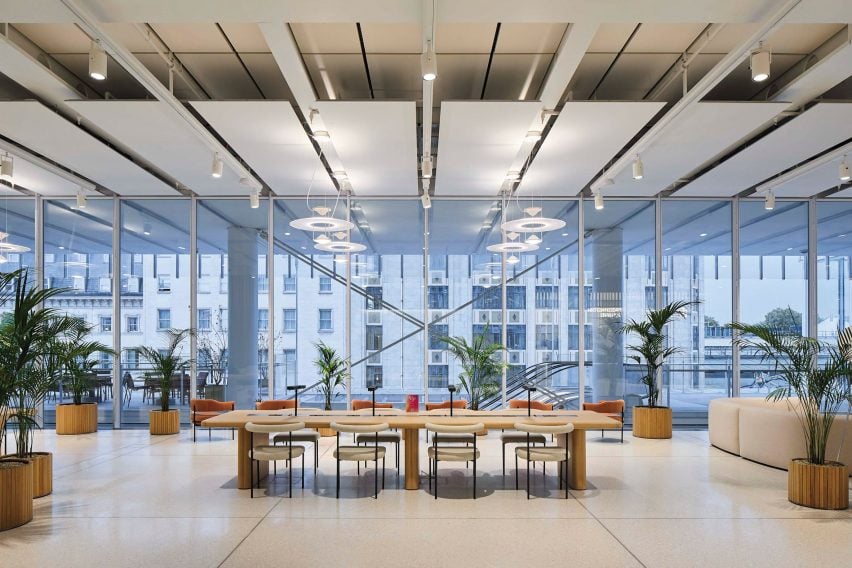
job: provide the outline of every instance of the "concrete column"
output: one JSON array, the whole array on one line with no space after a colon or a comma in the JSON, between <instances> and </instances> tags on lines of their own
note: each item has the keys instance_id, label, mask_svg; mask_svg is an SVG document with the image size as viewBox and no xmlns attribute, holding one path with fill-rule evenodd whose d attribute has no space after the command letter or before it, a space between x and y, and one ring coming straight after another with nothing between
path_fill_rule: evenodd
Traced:
<instances>
[{"instance_id":1,"label":"concrete column","mask_svg":"<svg viewBox=\"0 0 852 568\"><path fill-rule=\"evenodd\" d=\"M623 243L622 228L611 228L596 231L590 243L591 261L593 280L593 291L590 308L590 318L593 328L593 363L591 375L592 379L593 395L595 400L623 398L624 393L623 336L619 331L622 325L623 280L624 276Z\"/></svg>"},{"instance_id":2,"label":"concrete column","mask_svg":"<svg viewBox=\"0 0 852 568\"><path fill-rule=\"evenodd\" d=\"M231 226L228 231L228 399L236 401L236 409L253 409L258 394L258 357L257 322L258 300L257 273L257 229Z\"/></svg>"}]
</instances>

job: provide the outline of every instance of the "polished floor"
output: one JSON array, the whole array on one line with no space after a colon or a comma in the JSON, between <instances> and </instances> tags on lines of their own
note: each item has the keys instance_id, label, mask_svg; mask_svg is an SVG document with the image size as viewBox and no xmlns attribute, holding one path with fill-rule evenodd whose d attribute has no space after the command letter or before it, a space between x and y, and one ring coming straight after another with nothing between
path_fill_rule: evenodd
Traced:
<instances>
[{"instance_id":1,"label":"polished floor","mask_svg":"<svg viewBox=\"0 0 852 568\"><path fill-rule=\"evenodd\" d=\"M623 445L609 432L607 441L590 432L588 450L589 491L573 491L565 501L551 467L544 487L540 468L533 478L533 500L515 489L511 462L505 480L501 476L499 437L493 433L482 445L477 501L470 500L470 470L447 465L440 474L441 497L436 501L424 490L410 492L398 487L390 455L385 488L374 501L372 470L357 476L354 467L345 467L342 499L334 499L333 437L322 441L320 471L316 479L308 466L305 491L300 489L297 467L292 500L287 498L287 478L282 467L273 483L249 498L249 492L234 489L235 444L225 432L214 432L210 443L205 431L193 445L190 432L154 439L144 430L123 430L72 437L41 431L36 447L55 452L54 494L36 501L34 522L0 535L0 566L36 566L325 567L549 566L754 567L852 566L852 511L824 512L795 507L786 500L786 472L755 464L709 447L706 431L677 431L669 441L638 440L627 434Z\"/></svg>"}]
</instances>

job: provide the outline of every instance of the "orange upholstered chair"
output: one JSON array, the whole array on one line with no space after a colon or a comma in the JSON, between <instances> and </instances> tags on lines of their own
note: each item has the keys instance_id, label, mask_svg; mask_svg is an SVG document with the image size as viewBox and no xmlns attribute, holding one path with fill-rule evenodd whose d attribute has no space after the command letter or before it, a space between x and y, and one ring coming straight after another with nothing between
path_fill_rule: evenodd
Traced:
<instances>
[{"instance_id":1,"label":"orange upholstered chair","mask_svg":"<svg viewBox=\"0 0 852 568\"><path fill-rule=\"evenodd\" d=\"M595 403L587 402L583 402L583 410L593 411L604 414L621 422L621 441L623 444L624 425L625 401L620 399L619 400L601 401ZM602 437L605 435L602 429Z\"/></svg>"},{"instance_id":2,"label":"orange upholstered chair","mask_svg":"<svg viewBox=\"0 0 852 568\"><path fill-rule=\"evenodd\" d=\"M426 403L425 407L427 411L443 409L449 409L450 405L449 401L445 401L441 403ZM467 401L462 399L463 400L454 400L452 406L454 408L463 409L467 409Z\"/></svg>"},{"instance_id":3,"label":"orange upholstered chair","mask_svg":"<svg viewBox=\"0 0 852 568\"><path fill-rule=\"evenodd\" d=\"M373 408L373 405L370 400L352 400L352 410L356 411ZM379 403L381 402L375 404L375 408L379 409L383 408L388 409L394 408L392 403Z\"/></svg>"},{"instance_id":4,"label":"orange upholstered chair","mask_svg":"<svg viewBox=\"0 0 852 568\"><path fill-rule=\"evenodd\" d=\"M553 410L553 404L538 402L540 401L530 401L519 399L514 399L509 401L509 408L514 409L526 409L529 407L535 410L549 411Z\"/></svg>"},{"instance_id":5,"label":"orange upholstered chair","mask_svg":"<svg viewBox=\"0 0 852 568\"><path fill-rule=\"evenodd\" d=\"M190 417L193 428L193 441L196 442L196 429L204 420L235 409L235 401L221 402L210 399L196 399L194 398L190 400ZM208 428L208 439L210 439L212 429ZM234 436L234 429L231 427L232 440Z\"/></svg>"},{"instance_id":6,"label":"orange upholstered chair","mask_svg":"<svg viewBox=\"0 0 852 568\"><path fill-rule=\"evenodd\" d=\"M256 402L255 406L256 410L277 410L292 409L296 408L296 400L267 400L265 401Z\"/></svg>"}]
</instances>

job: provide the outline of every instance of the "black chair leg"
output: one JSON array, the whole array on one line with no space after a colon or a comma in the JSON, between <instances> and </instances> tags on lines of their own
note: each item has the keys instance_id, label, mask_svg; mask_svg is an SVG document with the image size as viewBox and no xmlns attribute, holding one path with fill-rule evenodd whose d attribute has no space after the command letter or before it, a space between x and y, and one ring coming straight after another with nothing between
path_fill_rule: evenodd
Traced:
<instances>
[{"instance_id":1,"label":"black chair leg","mask_svg":"<svg viewBox=\"0 0 852 568\"><path fill-rule=\"evenodd\" d=\"M526 483L527 495L527 499L530 499L530 486L531 482L530 475L530 461L528 458L526 463L527 467ZM528 452L527 458L531 457Z\"/></svg>"},{"instance_id":2,"label":"black chair leg","mask_svg":"<svg viewBox=\"0 0 852 568\"><path fill-rule=\"evenodd\" d=\"M252 463L250 462L250 496L253 500L254 479L254 468Z\"/></svg>"},{"instance_id":3,"label":"black chair leg","mask_svg":"<svg viewBox=\"0 0 852 568\"><path fill-rule=\"evenodd\" d=\"M340 462L339 457L336 461L336 498L339 498L340 490Z\"/></svg>"},{"instance_id":4,"label":"black chair leg","mask_svg":"<svg viewBox=\"0 0 852 568\"><path fill-rule=\"evenodd\" d=\"M288 497L292 499L292 456L290 453L290 459L287 460L288 470ZM290 452L292 452L292 446L290 446Z\"/></svg>"},{"instance_id":5,"label":"black chair leg","mask_svg":"<svg viewBox=\"0 0 852 568\"><path fill-rule=\"evenodd\" d=\"M208 441L211 441L212 439L212 428L208 428Z\"/></svg>"},{"instance_id":6,"label":"black chair leg","mask_svg":"<svg viewBox=\"0 0 852 568\"><path fill-rule=\"evenodd\" d=\"M383 456L382 461L382 488L384 491L385 487L385 456Z\"/></svg>"},{"instance_id":7,"label":"black chair leg","mask_svg":"<svg viewBox=\"0 0 852 568\"><path fill-rule=\"evenodd\" d=\"M515 472L516 490L519 490L519 473L518 460L517 451L515 454Z\"/></svg>"},{"instance_id":8,"label":"black chair leg","mask_svg":"<svg viewBox=\"0 0 852 568\"><path fill-rule=\"evenodd\" d=\"M305 454L303 451L302 458L302 467L301 476L302 480L301 484L301 488L304 489L305 467Z\"/></svg>"},{"instance_id":9,"label":"black chair leg","mask_svg":"<svg viewBox=\"0 0 852 568\"><path fill-rule=\"evenodd\" d=\"M193 441L195 444L196 440L196 426L194 422L193 423Z\"/></svg>"},{"instance_id":10,"label":"black chair leg","mask_svg":"<svg viewBox=\"0 0 852 568\"><path fill-rule=\"evenodd\" d=\"M506 445L505 443L502 443L502 474L505 478L506 472L505 455Z\"/></svg>"},{"instance_id":11,"label":"black chair leg","mask_svg":"<svg viewBox=\"0 0 852 568\"><path fill-rule=\"evenodd\" d=\"M477 494L476 492L477 470L477 461L475 458L473 461L473 499L476 499Z\"/></svg>"},{"instance_id":12,"label":"black chair leg","mask_svg":"<svg viewBox=\"0 0 852 568\"><path fill-rule=\"evenodd\" d=\"M437 501L438 495L438 477L437 479L438 471L438 461L436 458L434 461L434 474L435 478L434 497Z\"/></svg>"}]
</instances>

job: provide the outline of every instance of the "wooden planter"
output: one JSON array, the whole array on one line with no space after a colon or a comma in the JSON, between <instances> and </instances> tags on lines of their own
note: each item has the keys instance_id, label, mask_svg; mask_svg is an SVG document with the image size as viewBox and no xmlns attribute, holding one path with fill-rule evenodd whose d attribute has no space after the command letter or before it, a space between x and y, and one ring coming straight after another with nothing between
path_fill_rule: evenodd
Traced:
<instances>
[{"instance_id":1,"label":"wooden planter","mask_svg":"<svg viewBox=\"0 0 852 568\"><path fill-rule=\"evenodd\" d=\"M48 452L34 452L27 458L32 462L33 494L33 498L38 498L46 496L52 493L52 454Z\"/></svg>"},{"instance_id":2,"label":"wooden planter","mask_svg":"<svg viewBox=\"0 0 852 568\"><path fill-rule=\"evenodd\" d=\"M848 471L845 465L837 462L829 462L824 465L812 464L803 459L795 459L790 462L788 473L788 500L795 504L817 509L838 510L846 510L849 505Z\"/></svg>"},{"instance_id":3,"label":"wooden planter","mask_svg":"<svg viewBox=\"0 0 852 568\"><path fill-rule=\"evenodd\" d=\"M334 429L330 428L316 428L321 437L329 437L336 436L336 432Z\"/></svg>"},{"instance_id":4,"label":"wooden planter","mask_svg":"<svg viewBox=\"0 0 852 568\"><path fill-rule=\"evenodd\" d=\"M178 410L170 410L164 413L160 410L153 410L149 412L150 426L150 434L155 435L167 435L178 434L180 430L180 415Z\"/></svg>"},{"instance_id":5,"label":"wooden planter","mask_svg":"<svg viewBox=\"0 0 852 568\"><path fill-rule=\"evenodd\" d=\"M5 458L0 461L0 532L29 523L33 517L33 467L31 461L14 458Z\"/></svg>"},{"instance_id":6,"label":"wooden planter","mask_svg":"<svg viewBox=\"0 0 852 568\"><path fill-rule=\"evenodd\" d=\"M56 407L56 433L59 435L72 435L92 433L97 431L97 403L86 403L81 405L69 404L61 404Z\"/></svg>"},{"instance_id":7,"label":"wooden planter","mask_svg":"<svg viewBox=\"0 0 852 568\"><path fill-rule=\"evenodd\" d=\"M672 409L667 407L659 407L633 406L633 433L634 437L651 439L668 439L672 437Z\"/></svg>"}]
</instances>

